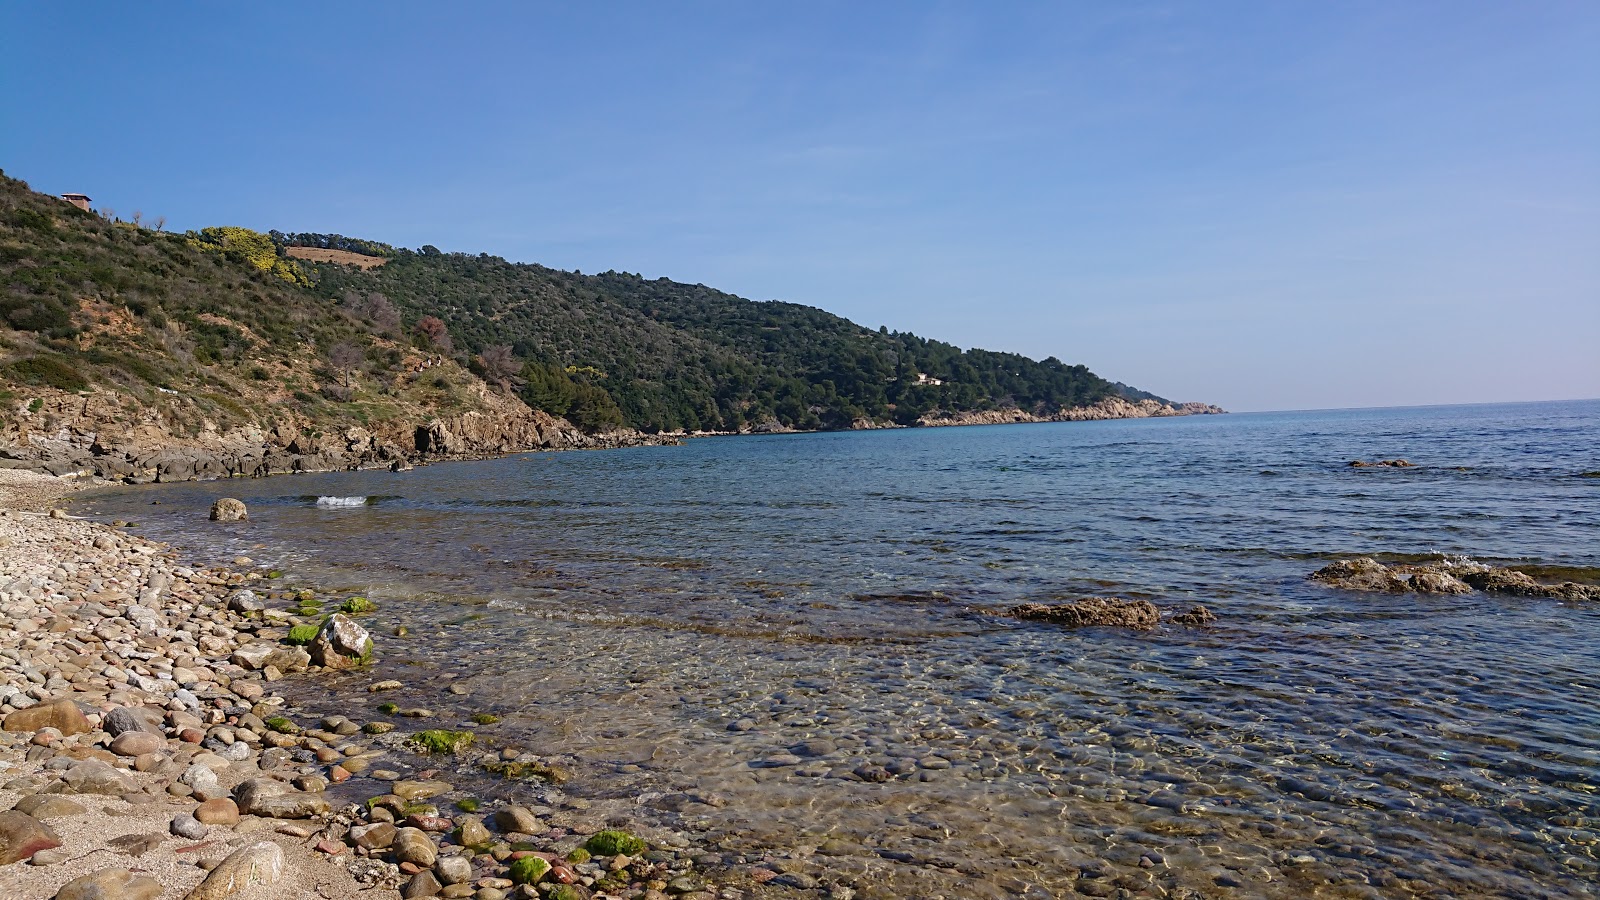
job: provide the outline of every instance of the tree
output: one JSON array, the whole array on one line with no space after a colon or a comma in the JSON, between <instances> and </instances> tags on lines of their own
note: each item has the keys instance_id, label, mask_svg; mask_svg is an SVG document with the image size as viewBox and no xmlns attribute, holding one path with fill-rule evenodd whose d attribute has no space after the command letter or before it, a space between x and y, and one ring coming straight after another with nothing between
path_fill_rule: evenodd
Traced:
<instances>
[{"instance_id":1,"label":"tree","mask_svg":"<svg viewBox=\"0 0 1600 900\"><path fill-rule=\"evenodd\" d=\"M350 385L351 373L362 365L365 360L365 352L358 346L349 342L341 342L332 346L327 353L327 360L330 367L338 374L342 375L344 388L349 389Z\"/></svg>"},{"instance_id":2,"label":"tree","mask_svg":"<svg viewBox=\"0 0 1600 900\"><path fill-rule=\"evenodd\" d=\"M454 347L447 327L443 321L437 317L430 315L426 315L419 319L416 324L417 333L422 337L428 346L443 353L449 353Z\"/></svg>"},{"instance_id":3,"label":"tree","mask_svg":"<svg viewBox=\"0 0 1600 900\"><path fill-rule=\"evenodd\" d=\"M511 347L507 345L492 345L485 348L480 355L478 360L485 377L500 384L503 389L510 390L510 380L522 369L522 363L514 354Z\"/></svg>"}]
</instances>

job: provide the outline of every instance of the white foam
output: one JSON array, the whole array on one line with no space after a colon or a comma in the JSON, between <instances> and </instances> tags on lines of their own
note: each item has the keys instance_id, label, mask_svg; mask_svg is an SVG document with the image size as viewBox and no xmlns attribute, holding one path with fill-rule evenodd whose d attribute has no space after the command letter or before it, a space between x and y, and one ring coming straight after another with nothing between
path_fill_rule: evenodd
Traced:
<instances>
[{"instance_id":1,"label":"white foam","mask_svg":"<svg viewBox=\"0 0 1600 900\"><path fill-rule=\"evenodd\" d=\"M368 498L364 496L341 497L337 496L319 496L316 501L316 506L320 508L336 508L366 506Z\"/></svg>"}]
</instances>

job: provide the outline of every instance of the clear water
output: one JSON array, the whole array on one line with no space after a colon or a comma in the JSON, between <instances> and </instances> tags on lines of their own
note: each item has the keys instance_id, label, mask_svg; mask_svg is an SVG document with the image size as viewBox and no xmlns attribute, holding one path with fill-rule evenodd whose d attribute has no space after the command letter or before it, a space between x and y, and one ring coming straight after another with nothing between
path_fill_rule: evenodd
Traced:
<instances>
[{"instance_id":1,"label":"clear water","mask_svg":"<svg viewBox=\"0 0 1600 900\"><path fill-rule=\"evenodd\" d=\"M303 579L360 588L380 600L379 630L404 621L413 635L384 640L374 678L400 677L414 700L456 718L485 709L506 716L486 736L573 759L582 776L563 790L736 850L813 856L814 874L855 883L863 897L1109 896L1121 890L1156 896L1593 896L1600 868L1600 606L1478 595L1459 598L1341 594L1304 578L1338 554L1442 555L1574 567L1565 578L1600 577L1600 478L1576 477L1600 469L1600 401L710 439L675 447L535 455L417 469L119 489L92 497L83 507L204 555L247 553ZM1213 629L1068 631L991 616L1011 603L1094 595L1146 597L1169 613L1203 602L1220 616ZM253 520L243 529L203 521L213 497L245 499ZM864 762L900 773L888 783L866 783L851 773ZM1400 457L1414 469L1350 469L1349 460ZM306 702L348 707L355 693L324 701L307 685ZM447 673L471 693L446 693Z\"/></svg>"}]
</instances>

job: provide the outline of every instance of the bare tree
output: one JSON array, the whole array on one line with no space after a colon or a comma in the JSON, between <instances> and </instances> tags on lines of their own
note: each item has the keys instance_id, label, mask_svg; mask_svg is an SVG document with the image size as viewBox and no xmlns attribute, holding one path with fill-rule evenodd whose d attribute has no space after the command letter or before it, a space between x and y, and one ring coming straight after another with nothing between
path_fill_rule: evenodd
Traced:
<instances>
[{"instance_id":1,"label":"bare tree","mask_svg":"<svg viewBox=\"0 0 1600 900\"><path fill-rule=\"evenodd\" d=\"M509 390L512 378L521 371L522 363L514 354L511 347L504 345L492 345L485 348L479 356L479 362L487 378L496 382L504 389Z\"/></svg>"},{"instance_id":2,"label":"bare tree","mask_svg":"<svg viewBox=\"0 0 1600 900\"><path fill-rule=\"evenodd\" d=\"M166 223L166 218L164 215L156 217L154 224L154 229L158 232L163 231Z\"/></svg>"},{"instance_id":3,"label":"bare tree","mask_svg":"<svg viewBox=\"0 0 1600 900\"><path fill-rule=\"evenodd\" d=\"M440 318L431 315L422 317L416 324L416 329L432 348L444 353L449 353L453 348L453 343L446 325Z\"/></svg>"},{"instance_id":4,"label":"bare tree","mask_svg":"<svg viewBox=\"0 0 1600 900\"><path fill-rule=\"evenodd\" d=\"M142 210L135 210L132 214L131 221L136 226L141 226L143 215Z\"/></svg>"},{"instance_id":5,"label":"bare tree","mask_svg":"<svg viewBox=\"0 0 1600 900\"><path fill-rule=\"evenodd\" d=\"M352 372L361 366L365 359L365 352L358 346L349 342L341 342L330 348L327 354L327 359L329 366L343 377L343 387L349 390Z\"/></svg>"}]
</instances>

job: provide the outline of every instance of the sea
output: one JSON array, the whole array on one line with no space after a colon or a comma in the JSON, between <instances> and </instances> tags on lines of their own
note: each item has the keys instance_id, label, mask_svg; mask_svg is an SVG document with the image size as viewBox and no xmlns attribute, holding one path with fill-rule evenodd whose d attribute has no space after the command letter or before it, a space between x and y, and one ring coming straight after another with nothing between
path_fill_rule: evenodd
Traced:
<instances>
[{"instance_id":1,"label":"sea","mask_svg":"<svg viewBox=\"0 0 1600 900\"><path fill-rule=\"evenodd\" d=\"M781 871L791 888L851 886L856 897L1583 897L1600 890L1600 604L1492 595L1437 596L1346 593L1306 579L1329 561L1363 555L1389 562L1467 561L1520 566L1539 578L1600 584L1600 401L1220 415L1157 419L691 439L680 446L533 454L416 468L108 489L81 498L74 510L173 544L192 561L249 556L269 587L311 586L331 598L358 592L377 601L378 660L369 672L279 682L303 711L374 719L384 698L432 709L429 727L475 727L484 747L519 747L548 757L572 776L563 783L509 782L464 765L444 778L487 799L520 797L685 836L714 862ZM1217 616L1211 627L1069 629L1005 616L1010 606L1094 596L1147 599L1169 616L1202 604ZM209 503L226 495L249 505L247 526L207 522ZM362 684L392 677L407 686L393 695L365 694ZM1413 467L1352 467L1348 463L1399 458ZM346 791L384 792L360 777Z\"/></svg>"}]
</instances>

